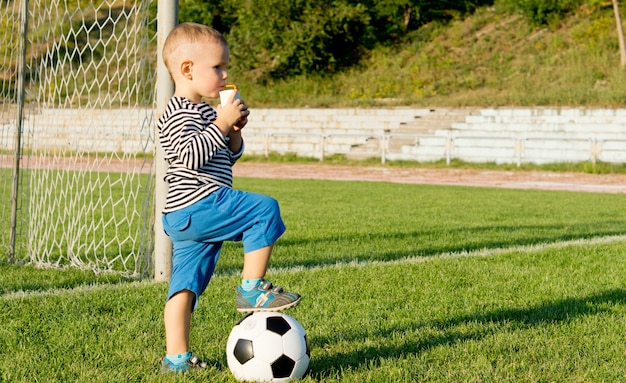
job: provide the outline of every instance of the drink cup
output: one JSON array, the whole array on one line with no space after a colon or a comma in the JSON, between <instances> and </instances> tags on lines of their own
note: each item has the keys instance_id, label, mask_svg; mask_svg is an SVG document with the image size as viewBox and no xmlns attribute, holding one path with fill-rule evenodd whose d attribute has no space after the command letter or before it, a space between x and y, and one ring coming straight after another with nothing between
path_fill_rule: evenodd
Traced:
<instances>
[{"instance_id":1,"label":"drink cup","mask_svg":"<svg viewBox=\"0 0 626 383\"><path fill-rule=\"evenodd\" d=\"M233 93L235 93L235 98L233 99L239 99L240 97L239 91L235 85L226 85L224 89L225 90L220 91L219 93L221 105L224 106L228 101Z\"/></svg>"}]
</instances>

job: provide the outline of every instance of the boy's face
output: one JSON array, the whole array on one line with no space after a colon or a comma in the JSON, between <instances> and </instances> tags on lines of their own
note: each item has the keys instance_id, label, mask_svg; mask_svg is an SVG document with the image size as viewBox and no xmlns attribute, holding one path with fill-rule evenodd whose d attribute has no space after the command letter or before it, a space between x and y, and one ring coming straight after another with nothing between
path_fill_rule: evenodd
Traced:
<instances>
[{"instance_id":1,"label":"boy's face","mask_svg":"<svg viewBox=\"0 0 626 383\"><path fill-rule=\"evenodd\" d=\"M190 76L187 76L189 88L187 87L188 92L185 96L196 102L200 102L202 97L213 98L219 97L219 93L224 87L228 76L226 69L229 59L229 51L227 46L217 42L200 43L192 44L191 48L193 49L190 71Z\"/></svg>"}]
</instances>

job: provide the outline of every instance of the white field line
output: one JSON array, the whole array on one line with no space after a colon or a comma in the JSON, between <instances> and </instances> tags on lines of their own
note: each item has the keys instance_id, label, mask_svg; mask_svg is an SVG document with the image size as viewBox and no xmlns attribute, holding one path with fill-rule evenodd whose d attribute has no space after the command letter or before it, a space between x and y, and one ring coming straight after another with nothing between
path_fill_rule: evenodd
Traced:
<instances>
[{"instance_id":1,"label":"white field line","mask_svg":"<svg viewBox=\"0 0 626 383\"><path fill-rule=\"evenodd\" d=\"M62 289L64 288L58 288L42 291L16 291L4 295L0 295L0 301L5 300L14 300L52 296L71 295L88 293L106 290L112 291L118 289L123 289L129 291L131 290L129 289L158 284L156 282L148 280L145 281L136 281L132 282L115 284L111 283L107 283L86 285L82 285L72 288Z\"/></svg>"},{"instance_id":2,"label":"white field line","mask_svg":"<svg viewBox=\"0 0 626 383\"><path fill-rule=\"evenodd\" d=\"M339 262L332 264L308 267L306 266L300 266L281 268L270 268L267 272L278 273L287 273L296 271L311 270L338 269L348 267L359 268L380 265L385 265L404 264L409 265L444 259L455 259L467 257L489 257L512 253L531 253L544 250L565 248L575 246L581 246L607 244L619 242L626 242L626 235L615 235L583 239L579 239L530 245L495 248L487 248L479 250L456 252L447 252L425 256L410 256L387 261L356 260L348 262Z\"/></svg>"},{"instance_id":3,"label":"white field line","mask_svg":"<svg viewBox=\"0 0 626 383\"><path fill-rule=\"evenodd\" d=\"M409 265L444 259L457 259L467 257L489 257L512 253L531 253L551 249L557 249L575 246L582 246L606 244L621 242L626 242L626 235L617 235L571 240L523 246L517 246L502 248L486 248L481 250L457 252L447 252L426 256L405 257L388 261L361 261L339 262L327 265L311 266L301 266L278 268L269 268L267 273L276 274L296 272L310 270L316 270L350 268L357 268L381 265L405 264ZM80 294L97 291L135 288L166 283L164 282L155 282L151 280L145 280L126 283L114 284L110 283L104 284L83 285L68 289L52 289L44 291L17 291L0 296L0 300L7 300L22 299L52 296ZM214 275L214 278L229 278L240 273L240 270L228 270Z\"/></svg>"}]
</instances>

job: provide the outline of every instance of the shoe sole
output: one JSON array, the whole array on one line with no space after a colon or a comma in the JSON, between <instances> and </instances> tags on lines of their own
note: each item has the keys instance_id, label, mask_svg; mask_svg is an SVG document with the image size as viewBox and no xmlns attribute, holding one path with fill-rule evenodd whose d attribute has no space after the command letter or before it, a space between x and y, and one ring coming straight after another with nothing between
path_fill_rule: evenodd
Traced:
<instances>
[{"instance_id":1,"label":"shoe sole","mask_svg":"<svg viewBox=\"0 0 626 383\"><path fill-rule=\"evenodd\" d=\"M237 311L241 313L267 312L276 312L281 311L297 306L300 302L302 298L303 297L299 297L298 299L288 304L281 306L276 307L256 308L253 307L249 308L237 308Z\"/></svg>"}]
</instances>

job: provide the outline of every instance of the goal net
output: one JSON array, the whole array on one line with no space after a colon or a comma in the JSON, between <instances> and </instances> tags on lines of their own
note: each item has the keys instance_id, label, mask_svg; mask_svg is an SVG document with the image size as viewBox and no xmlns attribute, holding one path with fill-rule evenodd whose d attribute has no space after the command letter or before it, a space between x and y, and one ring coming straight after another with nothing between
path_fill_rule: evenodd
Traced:
<instances>
[{"instance_id":1,"label":"goal net","mask_svg":"<svg viewBox=\"0 0 626 383\"><path fill-rule=\"evenodd\" d=\"M156 1L38 0L0 0L0 33L3 43L0 49L0 181L0 263L14 263L58 267L75 267L91 269L97 272L113 271L133 276L148 276L152 269L154 175L152 169L154 147L156 59ZM28 27L25 36L21 35L25 22Z\"/></svg>"}]
</instances>

